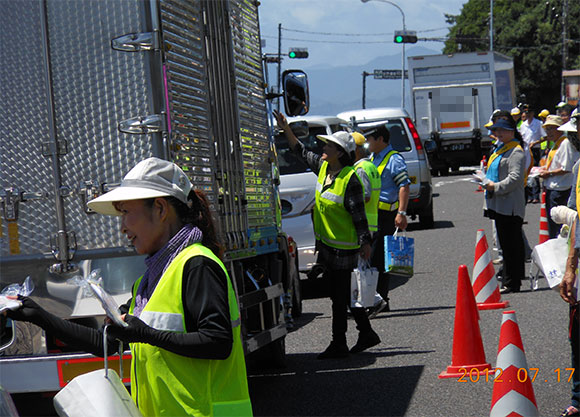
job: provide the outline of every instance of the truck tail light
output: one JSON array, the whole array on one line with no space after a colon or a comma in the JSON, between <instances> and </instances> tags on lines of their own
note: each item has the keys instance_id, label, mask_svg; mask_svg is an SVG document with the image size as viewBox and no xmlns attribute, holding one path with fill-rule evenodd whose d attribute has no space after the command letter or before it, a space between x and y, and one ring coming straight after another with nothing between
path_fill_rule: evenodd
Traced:
<instances>
[{"instance_id":1,"label":"truck tail light","mask_svg":"<svg viewBox=\"0 0 580 417\"><path fill-rule=\"evenodd\" d=\"M405 118L405 120L413 138L415 145L419 155L423 155L424 153L423 146L420 139L419 135L411 119L409 118Z\"/></svg>"}]
</instances>

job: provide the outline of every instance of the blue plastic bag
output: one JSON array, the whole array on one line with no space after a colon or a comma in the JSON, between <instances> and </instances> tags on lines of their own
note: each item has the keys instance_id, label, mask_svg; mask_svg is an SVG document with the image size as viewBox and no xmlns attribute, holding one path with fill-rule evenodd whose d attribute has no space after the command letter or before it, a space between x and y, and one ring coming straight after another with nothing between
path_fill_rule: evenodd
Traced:
<instances>
[{"instance_id":1,"label":"blue plastic bag","mask_svg":"<svg viewBox=\"0 0 580 417\"><path fill-rule=\"evenodd\" d=\"M414 272L413 268L414 262L414 240L415 239L397 235L398 227L394 234L385 236L384 242L385 248L385 271L391 273L407 277L412 277Z\"/></svg>"}]
</instances>

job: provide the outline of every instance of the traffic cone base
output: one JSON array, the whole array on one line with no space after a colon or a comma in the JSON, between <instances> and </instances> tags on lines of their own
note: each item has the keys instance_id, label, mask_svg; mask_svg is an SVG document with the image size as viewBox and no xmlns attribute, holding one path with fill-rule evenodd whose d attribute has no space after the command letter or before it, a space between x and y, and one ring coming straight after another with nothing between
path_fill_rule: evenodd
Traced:
<instances>
[{"instance_id":1,"label":"traffic cone base","mask_svg":"<svg viewBox=\"0 0 580 417\"><path fill-rule=\"evenodd\" d=\"M490 417L518 417L538 416L538 411L535 405L526 397L515 391L511 391L502 397L501 399L496 402L490 413ZM513 404L518 404L514 408Z\"/></svg>"},{"instance_id":2,"label":"traffic cone base","mask_svg":"<svg viewBox=\"0 0 580 417\"><path fill-rule=\"evenodd\" d=\"M439 375L439 379L448 378L457 378L463 376L472 369L477 369L480 371L491 369L491 365L486 362L480 330L478 322L479 316L466 265L460 265L458 272L458 278L453 339L452 364L446 368L448 369Z\"/></svg>"},{"instance_id":3,"label":"traffic cone base","mask_svg":"<svg viewBox=\"0 0 580 417\"><path fill-rule=\"evenodd\" d=\"M482 364L469 365L461 366L448 366L446 371L441 372L438 377L439 379L450 378L457 378L468 375L472 369L476 369L481 372L485 372L487 370L492 371L492 366L488 363L484 363Z\"/></svg>"},{"instance_id":4,"label":"traffic cone base","mask_svg":"<svg viewBox=\"0 0 580 417\"><path fill-rule=\"evenodd\" d=\"M477 303L477 308L480 310L485 310L500 309L507 308L509 305L509 301L501 301L503 302L493 303Z\"/></svg>"}]
</instances>

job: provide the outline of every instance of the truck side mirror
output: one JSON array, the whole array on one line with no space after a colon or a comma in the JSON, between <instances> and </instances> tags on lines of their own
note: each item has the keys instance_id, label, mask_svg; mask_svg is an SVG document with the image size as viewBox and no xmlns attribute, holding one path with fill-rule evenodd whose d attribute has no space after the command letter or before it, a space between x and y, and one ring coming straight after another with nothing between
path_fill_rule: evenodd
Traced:
<instances>
[{"instance_id":1,"label":"truck side mirror","mask_svg":"<svg viewBox=\"0 0 580 417\"><path fill-rule=\"evenodd\" d=\"M286 113L289 116L299 116L307 114L309 110L309 94L307 74L300 70L285 70L282 75L284 94L284 101Z\"/></svg>"},{"instance_id":2,"label":"truck side mirror","mask_svg":"<svg viewBox=\"0 0 580 417\"><path fill-rule=\"evenodd\" d=\"M0 314L0 351L4 350L14 343L15 337L14 325L13 321L2 314Z\"/></svg>"},{"instance_id":3,"label":"truck side mirror","mask_svg":"<svg viewBox=\"0 0 580 417\"><path fill-rule=\"evenodd\" d=\"M437 148L437 144L432 140L426 140L423 145L426 152L429 153L435 152Z\"/></svg>"}]
</instances>

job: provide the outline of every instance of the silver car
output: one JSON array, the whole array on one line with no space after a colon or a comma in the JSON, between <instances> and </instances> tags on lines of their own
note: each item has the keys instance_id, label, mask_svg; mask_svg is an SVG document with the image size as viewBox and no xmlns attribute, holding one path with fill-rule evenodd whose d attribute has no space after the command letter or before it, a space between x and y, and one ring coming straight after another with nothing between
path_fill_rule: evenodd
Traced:
<instances>
[{"instance_id":1,"label":"silver car","mask_svg":"<svg viewBox=\"0 0 580 417\"><path fill-rule=\"evenodd\" d=\"M390 143L404 158L407 165L409 177L411 181L409 201L407 212L411 219L419 218L420 226L424 228L432 228L434 223L431 175L429 164L425 151L424 146L408 113L403 108L376 108L370 109L348 111L340 113L338 117L346 123L355 124L360 128L364 130L380 124L386 124L390 134Z\"/></svg>"}]
</instances>

